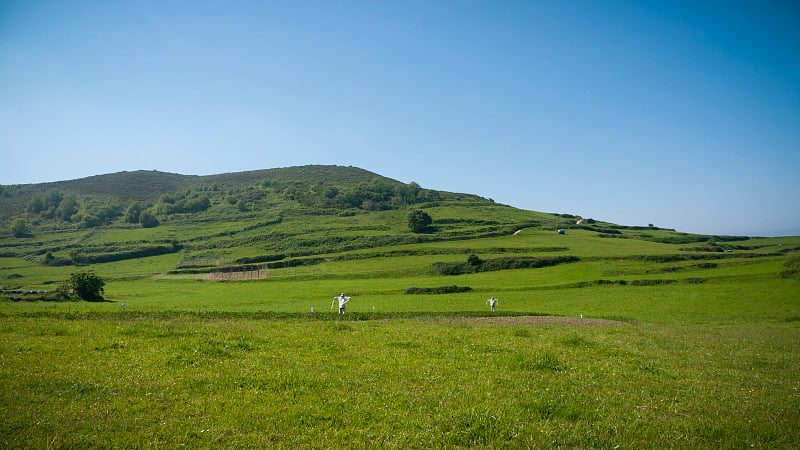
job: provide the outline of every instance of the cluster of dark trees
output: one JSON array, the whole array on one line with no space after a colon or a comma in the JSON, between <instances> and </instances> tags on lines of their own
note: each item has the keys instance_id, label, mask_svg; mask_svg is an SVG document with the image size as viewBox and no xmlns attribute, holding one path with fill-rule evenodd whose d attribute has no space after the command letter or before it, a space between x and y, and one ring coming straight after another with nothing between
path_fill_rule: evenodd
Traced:
<instances>
[{"instance_id":1,"label":"cluster of dark trees","mask_svg":"<svg viewBox=\"0 0 800 450\"><path fill-rule=\"evenodd\" d=\"M358 209L369 211L396 209L416 204L443 200L442 195L449 195L432 190L424 189L414 182L407 184L379 177L357 183L344 181L340 184L330 181L294 181L265 179L250 185L242 186L220 185L216 183L201 185L162 195L154 202L137 201L132 199L126 201L110 196L89 195L81 196L56 189L34 193L27 204L27 216L14 221L12 232L16 237L30 236L30 226L43 219L75 224L83 228L92 228L109 224L117 220L149 228L157 226L168 216L176 214L197 214L216 207L229 208L233 206L241 212L259 209L273 204L278 201L295 201L306 207L319 209L325 211L337 210L343 213ZM409 219L409 227L416 233L430 231L431 219L427 214L417 211Z\"/></svg>"},{"instance_id":2,"label":"cluster of dark trees","mask_svg":"<svg viewBox=\"0 0 800 450\"><path fill-rule=\"evenodd\" d=\"M27 209L29 214L37 214L43 217L59 219L63 221L71 221L73 216L78 213L80 206L75 196L69 194L65 195L58 190L52 189L45 193L35 193L29 202Z\"/></svg>"},{"instance_id":3,"label":"cluster of dark trees","mask_svg":"<svg viewBox=\"0 0 800 450\"><path fill-rule=\"evenodd\" d=\"M264 185L281 193L286 199L296 201L307 206L314 206L328 208L358 208L364 210L382 210L395 209L422 202L440 200L440 192L424 189L414 182L406 184L383 179L376 177L369 181L363 181L355 185L338 186L328 183L313 183L296 182L282 183L265 181Z\"/></svg>"},{"instance_id":4,"label":"cluster of dark trees","mask_svg":"<svg viewBox=\"0 0 800 450\"><path fill-rule=\"evenodd\" d=\"M131 201L126 209L118 200L111 198L102 198L89 196L77 197L70 193L65 194L60 191L54 189L43 193L35 193L28 202L27 209L28 215L33 218L54 220L69 223L75 223L84 228L92 228L108 224L120 218L129 223L139 223L146 227L158 226L158 221L153 213L147 210L147 206L144 202ZM28 233L26 219L18 218L12 231L14 235L20 237Z\"/></svg>"},{"instance_id":5,"label":"cluster of dark trees","mask_svg":"<svg viewBox=\"0 0 800 450\"><path fill-rule=\"evenodd\" d=\"M53 188L45 193L35 193L28 202L27 211L29 215L41 218L57 220L64 222L80 223L82 227L90 228L109 223L121 216L123 208L119 201L112 199L103 199L88 197L78 199L74 194L65 194Z\"/></svg>"},{"instance_id":6,"label":"cluster of dark trees","mask_svg":"<svg viewBox=\"0 0 800 450\"><path fill-rule=\"evenodd\" d=\"M164 215L180 213L195 213L204 211L211 207L211 202L209 197L199 192L190 190L171 195L169 194L162 194L154 208L157 215Z\"/></svg>"}]
</instances>

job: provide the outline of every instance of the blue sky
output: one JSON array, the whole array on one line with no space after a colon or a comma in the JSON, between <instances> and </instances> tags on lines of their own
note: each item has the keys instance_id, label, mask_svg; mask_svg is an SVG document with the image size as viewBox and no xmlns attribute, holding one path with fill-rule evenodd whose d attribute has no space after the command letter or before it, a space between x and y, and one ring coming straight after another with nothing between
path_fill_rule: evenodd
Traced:
<instances>
[{"instance_id":1,"label":"blue sky","mask_svg":"<svg viewBox=\"0 0 800 450\"><path fill-rule=\"evenodd\" d=\"M360 2L338 1L103 1L37 2L0 0L0 184L20 184L63 180L126 170L149 169L199 175L309 164L352 165L429 188L473 193L524 209L575 214L628 225L654 225L698 233L765 235L800 234L800 3L793 1L398 1Z\"/></svg>"}]
</instances>

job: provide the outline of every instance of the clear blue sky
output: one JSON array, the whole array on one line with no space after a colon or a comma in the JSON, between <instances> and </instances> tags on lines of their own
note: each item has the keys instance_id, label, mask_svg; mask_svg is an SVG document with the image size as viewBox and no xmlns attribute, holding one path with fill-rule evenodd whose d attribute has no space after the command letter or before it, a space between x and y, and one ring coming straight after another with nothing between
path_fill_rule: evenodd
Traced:
<instances>
[{"instance_id":1,"label":"clear blue sky","mask_svg":"<svg viewBox=\"0 0 800 450\"><path fill-rule=\"evenodd\" d=\"M800 3L795 0L747 1L332 1L0 1L0 185L64 180L125 170L149 169L199 175L308 164L353 165L428 188L474 193L524 209L571 213L628 225L654 225L698 233L767 235L800 233Z\"/></svg>"}]
</instances>

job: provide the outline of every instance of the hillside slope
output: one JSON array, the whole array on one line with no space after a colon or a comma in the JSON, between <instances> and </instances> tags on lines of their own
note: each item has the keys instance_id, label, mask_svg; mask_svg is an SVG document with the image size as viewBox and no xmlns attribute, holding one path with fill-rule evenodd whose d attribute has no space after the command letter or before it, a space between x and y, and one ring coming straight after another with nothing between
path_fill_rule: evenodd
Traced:
<instances>
[{"instance_id":1,"label":"hillside slope","mask_svg":"<svg viewBox=\"0 0 800 450\"><path fill-rule=\"evenodd\" d=\"M356 167L325 166L305 166L203 176L192 176L149 171L125 172L41 185L4 186L0 198L3 222L0 238L0 258L14 259L9 268L27 264L49 268L40 279L53 279L77 266L94 266L126 261L148 262L150 272L206 272L221 266L236 270L267 262L273 267L311 265L334 258L364 258L344 255L376 248L371 257L398 254L391 249L412 244L470 240L509 236L522 229L554 230L561 229L580 229L608 241L624 239L683 245L702 243L696 251L750 250L752 246L735 244L748 238L693 235L651 227L631 227L602 222L569 214L555 214L521 210L474 195L424 189L415 183L406 184ZM431 217L431 225L417 233L408 226L411 211L423 211Z\"/></svg>"}]
</instances>

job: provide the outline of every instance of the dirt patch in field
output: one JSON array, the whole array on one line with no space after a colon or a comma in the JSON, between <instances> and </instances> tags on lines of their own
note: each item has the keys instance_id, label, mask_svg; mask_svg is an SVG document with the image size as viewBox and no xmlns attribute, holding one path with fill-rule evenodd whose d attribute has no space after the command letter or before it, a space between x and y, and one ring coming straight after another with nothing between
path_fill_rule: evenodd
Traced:
<instances>
[{"instance_id":1,"label":"dirt patch in field","mask_svg":"<svg viewBox=\"0 0 800 450\"><path fill-rule=\"evenodd\" d=\"M624 322L602 319L555 316L510 316L506 317L488 317L464 318L444 320L448 322L498 323L505 324L538 325L546 325L557 324L581 326L625 326L630 325Z\"/></svg>"},{"instance_id":2,"label":"dirt patch in field","mask_svg":"<svg viewBox=\"0 0 800 450\"><path fill-rule=\"evenodd\" d=\"M203 277L204 280L218 280L237 281L263 279L267 277L268 270L264 269L263 270L241 271L214 271L208 274Z\"/></svg>"}]
</instances>

